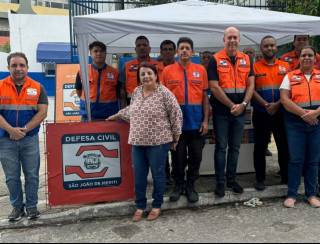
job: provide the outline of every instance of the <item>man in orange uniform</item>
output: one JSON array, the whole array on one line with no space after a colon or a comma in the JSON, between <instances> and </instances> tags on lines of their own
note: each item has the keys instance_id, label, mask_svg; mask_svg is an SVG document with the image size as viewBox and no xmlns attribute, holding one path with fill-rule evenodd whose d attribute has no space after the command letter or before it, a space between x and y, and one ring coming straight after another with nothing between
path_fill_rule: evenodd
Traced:
<instances>
[{"instance_id":1,"label":"man in orange uniform","mask_svg":"<svg viewBox=\"0 0 320 244\"><path fill-rule=\"evenodd\" d=\"M170 196L170 201L177 201L185 190L188 202L197 202L199 198L197 193L194 188L194 182L198 179L200 166L202 159L202 152L204 144L204 136L208 131L209 104L207 95L208 83L207 74L205 68L201 65L192 63L191 59L193 52L193 41L189 38L180 38L177 44L177 52L179 57L179 61L166 67L163 72L163 84L174 93L181 107L183 114L183 132L181 136L176 150L173 154L173 176L175 180L175 187ZM188 170L186 179L187 183L185 187L185 174L186 166L188 166Z\"/></svg>"},{"instance_id":2,"label":"man in orange uniform","mask_svg":"<svg viewBox=\"0 0 320 244\"><path fill-rule=\"evenodd\" d=\"M281 60L282 60L289 63L290 69L290 71L292 71L299 68L299 59L300 53L302 48L308 45L309 45L309 41L310 37L309 35L295 35L293 44L294 50L284 54L281 56ZM320 69L320 56L318 53L316 56L316 60L315 67L316 69Z\"/></svg>"},{"instance_id":3,"label":"man in orange uniform","mask_svg":"<svg viewBox=\"0 0 320 244\"><path fill-rule=\"evenodd\" d=\"M209 51L203 51L205 52L201 53L201 63L207 70L211 57L212 59L213 53Z\"/></svg>"},{"instance_id":4,"label":"man in orange uniform","mask_svg":"<svg viewBox=\"0 0 320 244\"><path fill-rule=\"evenodd\" d=\"M175 63L176 45L173 41L169 40L164 40L160 45L160 53L161 61L159 61L158 68L159 79L161 83L163 79L163 71L166 66L170 65ZM167 158L166 167L166 185L168 186L173 184L171 176L169 160L169 158Z\"/></svg>"},{"instance_id":5,"label":"man in orange uniform","mask_svg":"<svg viewBox=\"0 0 320 244\"><path fill-rule=\"evenodd\" d=\"M280 172L282 183L287 183L288 177L288 148L284 124L283 113L283 109L280 102L280 91L279 89L283 79L289 70L289 63L276 59L276 55L278 51L275 38L271 36L265 36L261 42L260 49L264 58L254 64L255 82L255 88L253 105L254 109L253 114L254 137L255 141L254 150L254 164L256 172L256 181L255 188L261 191L265 189L266 165L266 159L264 153L266 151L271 132L273 133L276 143L278 151L278 160L280 168Z\"/></svg>"},{"instance_id":6,"label":"man in orange uniform","mask_svg":"<svg viewBox=\"0 0 320 244\"><path fill-rule=\"evenodd\" d=\"M224 42L225 48L221 51L215 54L208 67L208 77L212 94L210 101L214 111L213 115L214 129L216 141L215 154L214 158L215 162L215 170L217 182L215 193L218 197L225 197L225 179L226 157L226 149L228 146L227 169L226 175L227 181L227 187L232 189L236 193L243 193L243 189L236 181L236 173L239 153L245 122L245 112L247 104L250 102L254 89L254 76L252 63L247 55L239 51L240 41L240 31L234 27L230 27L225 30L224 37Z\"/></svg>"},{"instance_id":7,"label":"man in orange uniform","mask_svg":"<svg viewBox=\"0 0 320 244\"><path fill-rule=\"evenodd\" d=\"M161 61L159 61L158 66L159 79L162 83L163 77L163 71L166 66L170 65L175 63L176 45L173 41L169 40L164 40L160 45L160 53Z\"/></svg>"},{"instance_id":8,"label":"man in orange uniform","mask_svg":"<svg viewBox=\"0 0 320 244\"><path fill-rule=\"evenodd\" d=\"M38 136L40 125L47 115L48 105L48 99L45 90L41 84L31 79L28 75L28 61L24 53L11 53L7 59L10 76L0 81L0 161L6 177L6 182L10 195L10 201L13 209L9 217L9 221L16 221L21 219L25 214L25 207L28 219L37 219L40 215L37 209L38 200L39 178L40 159L39 140ZM25 181L25 204L24 200L21 179L21 168L23 170Z\"/></svg>"},{"instance_id":9,"label":"man in orange uniform","mask_svg":"<svg viewBox=\"0 0 320 244\"><path fill-rule=\"evenodd\" d=\"M124 88L124 92L126 95L127 103L129 106L133 90L138 86L137 73L138 68L141 62L148 62L155 65L157 68L158 66L158 62L154 60L151 59L149 55L151 50L149 40L144 36L139 36L136 38L135 45L135 49L137 56L137 58L133 60L126 63L124 69L121 73L120 81L123 83L122 88L123 90Z\"/></svg>"},{"instance_id":10,"label":"man in orange uniform","mask_svg":"<svg viewBox=\"0 0 320 244\"><path fill-rule=\"evenodd\" d=\"M95 41L89 45L90 54L93 60L92 64L88 66L89 80L90 99L91 115L91 120L104 120L109 117L115 114L119 111L118 90L119 90L118 75L118 71L110 65L107 65L105 61L106 57L106 46L103 42ZM78 72L75 85L77 93L80 98L80 112L82 116L82 120L85 121L88 119L86 109L85 96L83 91L83 87L80 73Z\"/></svg>"}]
</instances>

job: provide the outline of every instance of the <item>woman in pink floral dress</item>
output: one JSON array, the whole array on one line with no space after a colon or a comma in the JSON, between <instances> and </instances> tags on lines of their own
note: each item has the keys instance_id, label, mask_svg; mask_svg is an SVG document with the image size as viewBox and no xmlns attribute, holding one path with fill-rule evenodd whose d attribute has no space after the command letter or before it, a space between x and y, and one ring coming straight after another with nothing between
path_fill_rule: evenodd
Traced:
<instances>
[{"instance_id":1,"label":"woman in pink floral dress","mask_svg":"<svg viewBox=\"0 0 320 244\"><path fill-rule=\"evenodd\" d=\"M134 165L135 181L136 205L137 209L133 217L133 221L140 221L142 218L147 205L146 191L147 187L147 178L150 166L153 179L153 197L152 210L148 216L148 220L154 220L158 218L161 212L161 206L163 203L163 196L165 191L166 179L165 169L166 159L170 147L174 150L181 134L183 117L180 107L175 97L167 88L160 84L156 67L146 62L141 64L138 70L138 81L141 85L137 87L133 93L130 106L122 110L117 114L108 118L108 120L116 120L121 119L130 122L129 142L132 146L132 156Z\"/></svg>"}]
</instances>

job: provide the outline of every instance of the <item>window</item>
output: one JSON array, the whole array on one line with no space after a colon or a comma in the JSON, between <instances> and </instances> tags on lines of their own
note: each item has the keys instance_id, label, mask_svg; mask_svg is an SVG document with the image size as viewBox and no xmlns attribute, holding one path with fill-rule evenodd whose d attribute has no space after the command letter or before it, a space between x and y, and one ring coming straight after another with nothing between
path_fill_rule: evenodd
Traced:
<instances>
[{"instance_id":1,"label":"window","mask_svg":"<svg viewBox=\"0 0 320 244\"><path fill-rule=\"evenodd\" d=\"M53 63L44 63L43 66L43 72L44 72L46 77L54 77L56 74L56 65Z\"/></svg>"},{"instance_id":2,"label":"window","mask_svg":"<svg viewBox=\"0 0 320 244\"><path fill-rule=\"evenodd\" d=\"M63 4L61 3L51 2L51 7L54 8L59 8L59 9L63 8Z\"/></svg>"}]
</instances>

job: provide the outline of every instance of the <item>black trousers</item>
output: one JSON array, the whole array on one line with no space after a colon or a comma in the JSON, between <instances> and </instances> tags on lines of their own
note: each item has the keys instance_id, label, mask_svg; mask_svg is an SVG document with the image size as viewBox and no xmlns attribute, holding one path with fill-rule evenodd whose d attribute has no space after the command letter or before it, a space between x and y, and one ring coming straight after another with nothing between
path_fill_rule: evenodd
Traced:
<instances>
[{"instance_id":1,"label":"black trousers","mask_svg":"<svg viewBox=\"0 0 320 244\"><path fill-rule=\"evenodd\" d=\"M287 182L288 178L288 164L289 160L288 145L284 125L283 113L280 111L272 116L266 113L261 112L254 110L253 114L254 138L255 142L254 147L254 165L256 173L256 181L264 181L266 177L266 158L265 153L268 146L269 140L272 132L275 140L278 152L278 160L280 168L281 178L283 182Z\"/></svg>"},{"instance_id":2,"label":"black trousers","mask_svg":"<svg viewBox=\"0 0 320 244\"><path fill-rule=\"evenodd\" d=\"M186 167L188 167L187 176L186 180L188 184L189 183L193 184L199 177L199 171L202 159L202 153L205 141L203 136L197 131L183 131L176 149L172 154L172 174L176 184L184 184L185 180L186 171Z\"/></svg>"}]
</instances>

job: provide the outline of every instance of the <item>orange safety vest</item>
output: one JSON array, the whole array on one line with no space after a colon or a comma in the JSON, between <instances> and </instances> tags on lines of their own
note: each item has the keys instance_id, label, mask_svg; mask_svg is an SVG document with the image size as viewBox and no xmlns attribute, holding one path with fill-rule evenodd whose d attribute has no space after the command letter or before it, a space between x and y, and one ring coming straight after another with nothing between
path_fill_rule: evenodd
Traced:
<instances>
[{"instance_id":1,"label":"orange safety vest","mask_svg":"<svg viewBox=\"0 0 320 244\"><path fill-rule=\"evenodd\" d=\"M104 103L117 101L117 91L118 77L119 75L117 69L113 68L112 66L106 65L106 68L102 69L101 78L99 75L98 69L93 65L89 65L88 69L89 73L90 96L90 100L92 103L95 102ZM83 91L81 98L82 99L84 100L84 93ZM99 78L100 78L100 83L99 85Z\"/></svg>"},{"instance_id":2,"label":"orange safety vest","mask_svg":"<svg viewBox=\"0 0 320 244\"><path fill-rule=\"evenodd\" d=\"M313 109L318 107L319 105L320 107L320 71L315 69L313 71L309 83L305 76L301 71L302 70L297 70L293 71L288 74L288 78L290 82L291 90L291 98L294 103L303 108L309 108Z\"/></svg>"},{"instance_id":3,"label":"orange safety vest","mask_svg":"<svg viewBox=\"0 0 320 244\"><path fill-rule=\"evenodd\" d=\"M289 63L277 59L274 64L270 65L263 59L254 64L255 84L255 89L259 94L262 98L268 102L277 102L280 98L279 89L283 80L285 76L289 71Z\"/></svg>"},{"instance_id":4,"label":"orange safety vest","mask_svg":"<svg viewBox=\"0 0 320 244\"><path fill-rule=\"evenodd\" d=\"M38 111L38 103L41 91L41 85L37 82L28 77L27 78L19 95L18 93L15 84L10 75L8 77L0 81L0 113L9 124L13 127L19 127L23 128L29 123ZM40 126L31 131L26 135L31 136L38 134ZM0 129L0 137L8 135L4 130Z\"/></svg>"},{"instance_id":5,"label":"orange safety vest","mask_svg":"<svg viewBox=\"0 0 320 244\"><path fill-rule=\"evenodd\" d=\"M236 57L236 63L237 64L233 65L225 49L224 49L214 55L217 63L217 69L219 77L219 86L223 89L225 93L245 93L247 86L247 82L250 72L250 60L249 56L239 51L237 52Z\"/></svg>"},{"instance_id":6,"label":"orange safety vest","mask_svg":"<svg viewBox=\"0 0 320 244\"><path fill-rule=\"evenodd\" d=\"M289 63L290 69L290 71L293 71L299 68L299 64L300 64L299 58L294 50L293 51L283 54L280 59L284 61ZM318 53L316 56L316 60L315 67L316 69L320 69L320 56Z\"/></svg>"},{"instance_id":7,"label":"orange safety vest","mask_svg":"<svg viewBox=\"0 0 320 244\"><path fill-rule=\"evenodd\" d=\"M91 112L93 119L104 119L118 112L119 108L118 103L117 91L118 79L119 74L117 70L111 66L107 65L102 70L100 74L97 68L93 65L88 65L89 77L89 81ZM80 102L80 111L81 115L86 116L85 95L83 91Z\"/></svg>"},{"instance_id":8,"label":"orange safety vest","mask_svg":"<svg viewBox=\"0 0 320 244\"><path fill-rule=\"evenodd\" d=\"M141 62L137 59L133 59L135 60L130 61L125 64L125 75L126 79L125 83L126 91L129 97L130 97L133 92L138 85L137 73L139 66ZM154 65L158 68L159 62L151 59L148 62Z\"/></svg>"}]
</instances>

